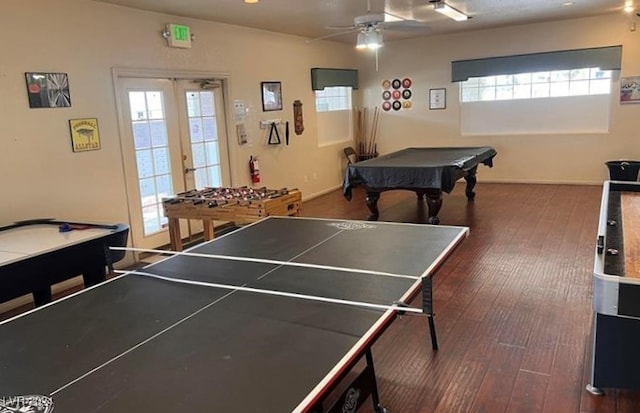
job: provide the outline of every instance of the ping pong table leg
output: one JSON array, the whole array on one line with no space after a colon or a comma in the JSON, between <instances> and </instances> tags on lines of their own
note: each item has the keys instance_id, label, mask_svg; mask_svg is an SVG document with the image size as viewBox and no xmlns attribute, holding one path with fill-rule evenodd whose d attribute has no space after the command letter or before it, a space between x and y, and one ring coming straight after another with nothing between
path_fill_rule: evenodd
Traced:
<instances>
[{"instance_id":1,"label":"ping pong table leg","mask_svg":"<svg viewBox=\"0 0 640 413\"><path fill-rule=\"evenodd\" d=\"M374 408L375 413L389 413L389 411L380 404L379 395L377 385L377 381L376 379L374 366L372 353L370 348L367 350L365 355L367 364L371 371L372 378L371 389L371 397L373 402Z\"/></svg>"},{"instance_id":2,"label":"ping pong table leg","mask_svg":"<svg viewBox=\"0 0 640 413\"><path fill-rule=\"evenodd\" d=\"M343 391L330 407L324 408L323 403L326 396L315 402L310 411L317 413L334 413L355 412L365 403L369 396L371 396L375 413L389 413L389 410L381 406L378 391L371 348L370 347L365 350L365 356L366 364L364 368L350 383L347 389ZM338 383L345 379L347 373L351 371L355 365L362 358L360 357L353 362L337 382ZM336 388L327 390L329 394Z\"/></svg>"},{"instance_id":3,"label":"ping pong table leg","mask_svg":"<svg viewBox=\"0 0 640 413\"><path fill-rule=\"evenodd\" d=\"M433 350L437 351L438 350L438 346L435 328L434 320L433 315L428 315L429 328L431 337L432 345Z\"/></svg>"},{"instance_id":4,"label":"ping pong table leg","mask_svg":"<svg viewBox=\"0 0 640 413\"><path fill-rule=\"evenodd\" d=\"M432 286L432 281L431 277L423 277L422 282L423 304L422 308L424 313L428 316L429 327L431 338L432 344L432 348L434 351L438 350L438 346L436 332L435 328L433 307Z\"/></svg>"}]
</instances>

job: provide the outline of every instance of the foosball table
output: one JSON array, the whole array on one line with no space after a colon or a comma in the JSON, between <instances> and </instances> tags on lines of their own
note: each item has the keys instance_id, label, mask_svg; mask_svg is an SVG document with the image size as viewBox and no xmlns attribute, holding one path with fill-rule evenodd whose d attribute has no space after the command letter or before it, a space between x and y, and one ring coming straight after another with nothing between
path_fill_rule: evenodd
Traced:
<instances>
[{"instance_id":1,"label":"foosball table","mask_svg":"<svg viewBox=\"0 0 640 413\"><path fill-rule=\"evenodd\" d=\"M194 219L203 221L203 231L205 240L210 240L214 238L214 221L223 221L232 222L238 225L248 224L270 215L287 216L295 216L299 214L301 202L301 192L296 189L281 189L277 190L262 188L238 187L240 188L206 188L202 190L192 190L180 193L163 200L163 206L165 215L168 219L171 248L176 251L181 251L183 247L179 219Z\"/></svg>"}]
</instances>

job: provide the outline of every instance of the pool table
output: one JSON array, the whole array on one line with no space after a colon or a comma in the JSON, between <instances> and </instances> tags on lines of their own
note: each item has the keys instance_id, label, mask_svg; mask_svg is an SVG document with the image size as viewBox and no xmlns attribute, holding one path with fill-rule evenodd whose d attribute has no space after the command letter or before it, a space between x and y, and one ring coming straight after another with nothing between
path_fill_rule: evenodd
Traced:
<instances>
[{"instance_id":1,"label":"pool table","mask_svg":"<svg viewBox=\"0 0 640 413\"><path fill-rule=\"evenodd\" d=\"M106 268L124 257L125 251L110 251L109 246L126 246L129 229L128 225L122 224L111 225L62 221L51 219L34 219L0 227L0 303L29 293L33 294L34 303L38 306L51 301L51 285L83 274L85 287L97 284L106 279Z\"/></svg>"},{"instance_id":2,"label":"pool table","mask_svg":"<svg viewBox=\"0 0 640 413\"><path fill-rule=\"evenodd\" d=\"M436 225L440 221L437 215L442 205L442 192L451 193L457 180L464 178L466 182L465 193L469 201L475 198L476 173L478 165L482 164L493 167L493 158L498 154L494 148L487 146L484 147L425 147L407 148L375 158L351 164L347 168L343 185L343 191L346 198L351 201L351 191L354 186L361 185L366 189L366 203L371 213L368 219L377 220L379 216L377 204L381 192L399 189L415 191L419 199L426 198L429 213L428 222Z\"/></svg>"}]
</instances>

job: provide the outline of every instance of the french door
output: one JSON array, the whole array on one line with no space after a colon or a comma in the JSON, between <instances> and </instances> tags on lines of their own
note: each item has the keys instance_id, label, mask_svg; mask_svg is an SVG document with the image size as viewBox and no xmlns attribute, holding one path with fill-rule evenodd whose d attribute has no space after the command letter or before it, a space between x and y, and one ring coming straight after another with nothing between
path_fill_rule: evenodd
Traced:
<instances>
[{"instance_id":1,"label":"french door","mask_svg":"<svg viewBox=\"0 0 640 413\"><path fill-rule=\"evenodd\" d=\"M179 80L176 83L180 119L185 179L187 189L225 186L230 184L229 171L230 172L224 115L224 101L220 81L203 81Z\"/></svg>"},{"instance_id":2,"label":"french door","mask_svg":"<svg viewBox=\"0 0 640 413\"><path fill-rule=\"evenodd\" d=\"M193 188L201 189L210 186L225 186L230 184L224 105L221 83L209 80L205 81L135 78L118 78L120 110L122 121L122 148L129 209L132 244L139 248L155 248L169 243L168 221L163 212L162 199ZM201 223L181 221L181 231L183 235L201 231Z\"/></svg>"}]
</instances>

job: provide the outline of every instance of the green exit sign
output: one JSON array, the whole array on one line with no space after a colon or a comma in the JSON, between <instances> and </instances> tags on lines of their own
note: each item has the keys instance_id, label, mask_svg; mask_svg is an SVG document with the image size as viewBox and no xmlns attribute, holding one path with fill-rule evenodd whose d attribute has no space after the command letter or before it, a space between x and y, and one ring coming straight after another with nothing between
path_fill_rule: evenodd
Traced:
<instances>
[{"instance_id":1,"label":"green exit sign","mask_svg":"<svg viewBox=\"0 0 640 413\"><path fill-rule=\"evenodd\" d=\"M167 24L167 30L169 34L168 41L169 46L173 47L184 48L191 48L191 35L189 26L177 24Z\"/></svg>"},{"instance_id":2,"label":"green exit sign","mask_svg":"<svg viewBox=\"0 0 640 413\"><path fill-rule=\"evenodd\" d=\"M175 24L177 25L173 25L173 36L176 40L183 41L190 40L190 30L188 26L180 25Z\"/></svg>"}]
</instances>

